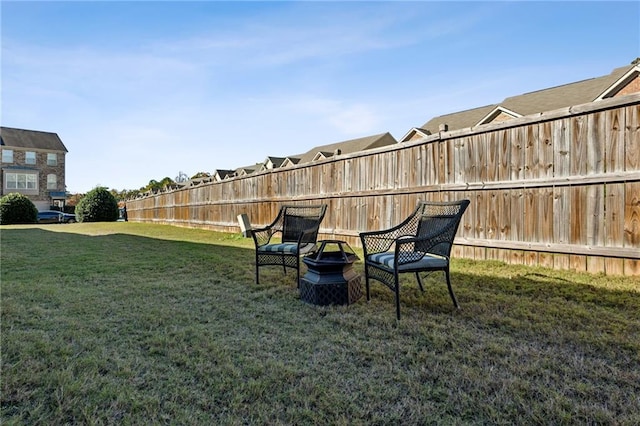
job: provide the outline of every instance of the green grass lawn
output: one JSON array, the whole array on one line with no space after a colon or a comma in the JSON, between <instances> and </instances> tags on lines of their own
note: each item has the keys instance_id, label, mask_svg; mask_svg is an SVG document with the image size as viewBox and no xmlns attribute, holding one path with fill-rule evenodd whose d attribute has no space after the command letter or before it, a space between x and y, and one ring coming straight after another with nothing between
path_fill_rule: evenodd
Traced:
<instances>
[{"instance_id":1,"label":"green grass lawn","mask_svg":"<svg viewBox=\"0 0 640 426\"><path fill-rule=\"evenodd\" d=\"M402 320L396 322L392 291L374 282L371 304L363 299L350 306L317 307L300 301L292 271L285 276L279 268L266 268L258 287L254 282L252 242L235 235L172 227L119 222L115 223L1 227L1 424L23 424L349 424L587 424L640 425L640 277L606 277L486 262L453 260L452 282L462 309L454 310L441 273L428 277L423 294L413 279L407 276L401 298Z\"/></svg>"}]
</instances>

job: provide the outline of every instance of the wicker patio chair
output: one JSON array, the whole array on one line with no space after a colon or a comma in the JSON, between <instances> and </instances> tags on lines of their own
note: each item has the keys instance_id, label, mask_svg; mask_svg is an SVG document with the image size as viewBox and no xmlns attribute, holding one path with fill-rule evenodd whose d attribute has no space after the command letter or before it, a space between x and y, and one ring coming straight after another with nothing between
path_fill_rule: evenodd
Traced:
<instances>
[{"instance_id":1,"label":"wicker patio chair","mask_svg":"<svg viewBox=\"0 0 640 426\"><path fill-rule=\"evenodd\" d=\"M395 296L397 319L400 320L400 292L399 273L415 273L420 289L424 291L422 280L420 276L420 272L444 271L449 292L455 307L459 307L451 285L449 273L450 253L461 218L469 204L469 199L452 202L421 202L413 213L401 223L389 229L377 231L360 233L364 255L365 276L367 301L370 301L370 280L374 279L384 284L395 292Z\"/></svg>"},{"instance_id":2,"label":"wicker patio chair","mask_svg":"<svg viewBox=\"0 0 640 426\"><path fill-rule=\"evenodd\" d=\"M316 243L320 225L325 215L327 206L323 205L288 205L282 206L275 220L269 225L263 228L250 230L256 249L256 283L259 284L259 267L270 265L282 266L285 273L287 268L297 269L297 283L299 287L300 271L300 257L312 253L316 248ZM279 241L271 241L276 234L280 236Z\"/></svg>"}]
</instances>

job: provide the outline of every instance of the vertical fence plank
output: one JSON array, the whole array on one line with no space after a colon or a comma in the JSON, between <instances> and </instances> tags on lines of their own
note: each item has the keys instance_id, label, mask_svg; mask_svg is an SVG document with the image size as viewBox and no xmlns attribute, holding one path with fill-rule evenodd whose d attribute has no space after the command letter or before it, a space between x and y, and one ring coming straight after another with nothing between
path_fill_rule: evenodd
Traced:
<instances>
[{"instance_id":1,"label":"vertical fence plank","mask_svg":"<svg viewBox=\"0 0 640 426\"><path fill-rule=\"evenodd\" d=\"M523 167L524 159L524 145L523 128L513 128L509 130L510 137L509 156L509 167L510 171L509 180L514 181L518 181L524 179Z\"/></svg>"},{"instance_id":2,"label":"vertical fence plank","mask_svg":"<svg viewBox=\"0 0 640 426\"><path fill-rule=\"evenodd\" d=\"M539 131L536 125L531 125L526 127L526 131L524 143L525 158L524 173L525 178L530 179L535 179L540 177L540 150Z\"/></svg>"},{"instance_id":3,"label":"vertical fence plank","mask_svg":"<svg viewBox=\"0 0 640 426\"><path fill-rule=\"evenodd\" d=\"M570 145L570 169L569 173L574 176L579 175L583 175L586 173L587 165L587 129L586 118L583 116L577 116L570 119L571 126Z\"/></svg>"},{"instance_id":4,"label":"vertical fence plank","mask_svg":"<svg viewBox=\"0 0 640 426\"><path fill-rule=\"evenodd\" d=\"M499 203L500 195L498 191L489 191L487 195L487 213L486 234L486 238L493 240L499 239L499 219L500 215L499 208Z\"/></svg>"},{"instance_id":5,"label":"vertical fence plank","mask_svg":"<svg viewBox=\"0 0 640 426\"><path fill-rule=\"evenodd\" d=\"M640 170L640 105L635 105L626 108L625 155L625 170Z\"/></svg>"},{"instance_id":6,"label":"vertical fence plank","mask_svg":"<svg viewBox=\"0 0 640 426\"><path fill-rule=\"evenodd\" d=\"M476 212L475 216L475 230L473 238L485 239L489 238L486 232L487 228L487 216L489 208L488 204L487 195L484 191L477 191L475 199L475 208Z\"/></svg>"},{"instance_id":7,"label":"vertical fence plank","mask_svg":"<svg viewBox=\"0 0 640 426\"><path fill-rule=\"evenodd\" d=\"M539 178L551 178L553 175L553 164L554 166L553 157L554 153L553 146L553 139L551 122L546 121L539 124L539 159L540 169Z\"/></svg>"},{"instance_id":8,"label":"vertical fence plank","mask_svg":"<svg viewBox=\"0 0 640 426\"><path fill-rule=\"evenodd\" d=\"M625 198L624 221L624 247L635 248L640 249L640 182L630 182L625 184Z\"/></svg>"}]
</instances>

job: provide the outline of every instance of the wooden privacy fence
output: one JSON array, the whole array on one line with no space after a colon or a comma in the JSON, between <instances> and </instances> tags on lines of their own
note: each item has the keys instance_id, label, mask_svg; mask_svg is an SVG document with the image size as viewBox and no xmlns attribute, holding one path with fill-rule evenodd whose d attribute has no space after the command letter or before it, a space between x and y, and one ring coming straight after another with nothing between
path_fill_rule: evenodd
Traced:
<instances>
[{"instance_id":1,"label":"wooden privacy fence","mask_svg":"<svg viewBox=\"0 0 640 426\"><path fill-rule=\"evenodd\" d=\"M151 195L127 201L128 220L240 232L236 217L245 212L254 226L269 224L283 203L327 203L329 207L321 228L321 238L342 239L359 246L358 232L392 226L409 215L419 200L451 200L465 198L472 200L456 237L455 256L476 259L487 259L598 273L640 275L640 95L630 95L483 126L437 134L424 139L303 164Z\"/></svg>"}]
</instances>

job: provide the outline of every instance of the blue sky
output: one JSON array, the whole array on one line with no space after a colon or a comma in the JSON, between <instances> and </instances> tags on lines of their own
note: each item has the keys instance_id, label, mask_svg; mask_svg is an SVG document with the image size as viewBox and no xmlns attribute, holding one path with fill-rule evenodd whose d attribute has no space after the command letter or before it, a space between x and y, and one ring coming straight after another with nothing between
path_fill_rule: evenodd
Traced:
<instances>
[{"instance_id":1,"label":"blue sky","mask_svg":"<svg viewBox=\"0 0 640 426\"><path fill-rule=\"evenodd\" d=\"M99 185L119 190L143 188L150 180L219 169L232 169L262 161L268 156L285 156L305 152L316 146L387 132L398 138L435 116L500 102L506 97L604 75L640 56L640 2L511 2L347 1L335 2L109 1L31 2L1 1L1 120L2 126L56 132L68 148L66 185L69 192L85 192Z\"/></svg>"}]
</instances>

